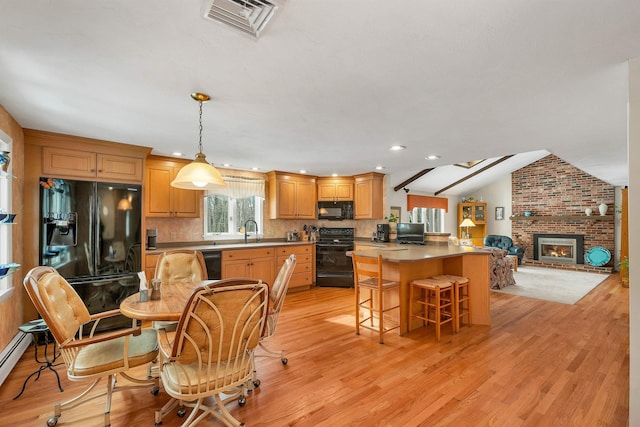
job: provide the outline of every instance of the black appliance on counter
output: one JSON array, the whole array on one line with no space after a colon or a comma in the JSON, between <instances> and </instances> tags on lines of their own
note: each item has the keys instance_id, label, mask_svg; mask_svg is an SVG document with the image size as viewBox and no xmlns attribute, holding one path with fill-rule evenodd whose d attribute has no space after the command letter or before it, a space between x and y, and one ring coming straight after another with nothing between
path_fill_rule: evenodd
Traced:
<instances>
[{"instance_id":1,"label":"black appliance on counter","mask_svg":"<svg viewBox=\"0 0 640 427\"><path fill-rule=\"evenodd\" d=\"M353 201L318 201L318 220L349 220L353 219Z\"/></svg>"},{"instance_id":2,"label":"black appliance on counter","mask_svg":"<svg viewBox=\"0 0 640 427\"><path fill-rule=\"evenodd\" d=\"M40 197L40 242L39 259L40 265L54 267L79 294L91 314L117 309L123 299L139 290L138 272L142 271L141 229L142 219L141 186L133 184L108 183L50 178L41 178ZM106 330L131 325L131 319L120 316L101 321L97 330Z\"/></svg>"},{"instance_id":3,"label":"black appliance on counter","mask_svg":"<svg viewBox=\"0 0 640 427\"><path fill-rule=\"evenodd\" d=\"M397 223L397 243L404 244L413 244L424 245L424 237L425 227L423 223Z\"/></svg>"},{"instance_id":4,"label":"black appliance on counter","mask_svg":"<svg viewBox=\"0 0 640 427\"><path fill-rule=\"evenodd\" d=\"M377 224L376 238L374 239L378 242L389 242L390 240L390 225L388 224Z\"/></svg>"},{"instance_id":5,"label":"black appliance on counter","mask_svg":"<svg viewBox=\"0 0 640 427\"><path fill-rule=\"evenodd\" d=\"M322 287L353 287L353 269L351 257L345 255L349 251L353 251L354 247L354 228L328 228L322 227L318 229L318 235L316 243L316 285Z\"/></svg>"}]
</instances>

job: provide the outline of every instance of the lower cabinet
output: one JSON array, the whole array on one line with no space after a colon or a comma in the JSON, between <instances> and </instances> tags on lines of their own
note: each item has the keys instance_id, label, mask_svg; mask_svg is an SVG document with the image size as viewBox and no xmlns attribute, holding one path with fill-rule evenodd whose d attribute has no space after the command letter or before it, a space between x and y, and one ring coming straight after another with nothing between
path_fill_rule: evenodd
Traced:
<instances>
[{"instance_id":1,"label":"lower cabinet","mask_svg":"<svg viewBox=\"0 0 640 427\"><path fill-rule=\"evenodd\" d=\"M315 245L300 245L296 246L287 246L277 247L276 276L286 259L293 253L296 257L296 265L292 276L289 283L289 289L299 290L308 288L314 283L315 273L314 269L315 265L314 257L315 249Z\"/></svg>"},{"instance_id":2,"label":"lower cabinet","mask_svg":"<svg viewBox=\"0 0 640 427\"><path fill-rule=\"evenodd\" d=\"M236 277L240 277L258 279L271 285L275 279L276 275L275 266L275 247L268 248L229 250L222 251L222 279L226 279Z\"/></svg>"},{"instance_id":3,"label":"lower cabinet","mask_svg":"<svg viewBox=\"0 0 640 427\"><path fill-rule=\"evenodd\" d=\"M158 260L159 254L150 254L145 256L144 269L147 280L152 280L150 279L154 278L156 265Z\"/></svg>"}]
</instances>

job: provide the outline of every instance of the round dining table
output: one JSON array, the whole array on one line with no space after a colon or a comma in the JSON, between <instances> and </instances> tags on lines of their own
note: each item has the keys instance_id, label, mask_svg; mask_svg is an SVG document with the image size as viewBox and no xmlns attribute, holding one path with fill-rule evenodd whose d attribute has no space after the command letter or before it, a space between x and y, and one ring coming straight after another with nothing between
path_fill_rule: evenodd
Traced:
<instances>
[{"instance_id":1,"label":"round dining table","mask_svg":"<svg viewBox=\"0 0 640 427\"><path fill-rule=\"evenodd\" d=\"M161 298L157 300L153 300L149 298L145 301L140 301L140 292L131 295L124 299L120 304L120 312L127 317L138 320L149 321L178 321L184 310L188 300L194 289L204 285L216 283L218 280L205 280L194 283L162 283L161 288Z\"/></svg>"}]
</instances>

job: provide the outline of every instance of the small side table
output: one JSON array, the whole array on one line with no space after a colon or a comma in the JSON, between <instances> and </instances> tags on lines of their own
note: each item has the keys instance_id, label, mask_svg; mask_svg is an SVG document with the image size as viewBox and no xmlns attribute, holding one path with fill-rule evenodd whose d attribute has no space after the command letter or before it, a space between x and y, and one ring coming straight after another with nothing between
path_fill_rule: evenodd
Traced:
<instances>
[{"instance_id":1,"label":"small side table","mask_svg":"<svg viewBox=\"0 0 640 427\"><path fill-rule=\"evenodd\" d=\"M512 261L512 267L514 271L517 271L518 269L518 257L515 255L506 255L506 257L511 259Z\"/></svg>"},{"instance_id":2,"label":"small side table","mask_svg":"<svg viewBox=\"0 0 640 427\"><path fill-rule=\"evenodd\" d=\"M61 354L57 352L57 346L54 340L53 345L53 357L51 360L48 355L49 337L49 329L43 319L37 319L24 324L19 327L19 330L25 333L31 334L34 342L34 353L36 362L40 364L39 369L30 374L25 380L19 394L12 399L14 400L20 397L23 393L30 378L36 375L35 381L37 381L40 377L41 372L46 369L53 371L56 376L59 390L63 392L58 372L53 368L63 364L63 362L55 363ZM39 341L38 339L41 334L44 338L44 360L40 360L38 353Z\"/></svg>"}]
</instances>

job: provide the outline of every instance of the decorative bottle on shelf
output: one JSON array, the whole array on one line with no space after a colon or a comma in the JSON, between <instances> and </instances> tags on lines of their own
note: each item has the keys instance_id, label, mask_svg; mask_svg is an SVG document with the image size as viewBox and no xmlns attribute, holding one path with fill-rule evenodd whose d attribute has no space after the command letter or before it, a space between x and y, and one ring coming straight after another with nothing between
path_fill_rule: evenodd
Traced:
<instances>
[{"instance_id":1,"label":"decorative bottle on shelf","mask_svg":"<svg viewBox=\"0 0 640 427\"><path fill-rule=\"evenodd\" d=\"M587 208L585 209L585 213L587 216L591 216L592 212L592 209L591 208Z\"/></svg>"},{"instance_id":2,"label":"decorative bottle on shelf","mask_svg":"<svg viewBox=\"0 0 640 427\"><path fill-rule=\"evenodd\" d=\"M605 216L607 212L608 208L608 205L604 203L601 203L598 208L601 216Z\"/></svg>"}]
</instances>

